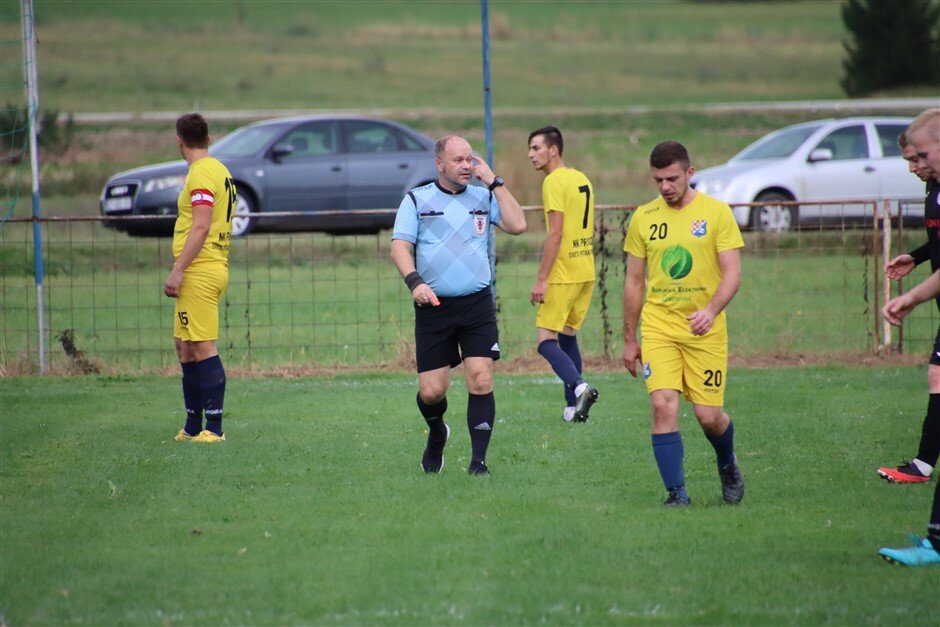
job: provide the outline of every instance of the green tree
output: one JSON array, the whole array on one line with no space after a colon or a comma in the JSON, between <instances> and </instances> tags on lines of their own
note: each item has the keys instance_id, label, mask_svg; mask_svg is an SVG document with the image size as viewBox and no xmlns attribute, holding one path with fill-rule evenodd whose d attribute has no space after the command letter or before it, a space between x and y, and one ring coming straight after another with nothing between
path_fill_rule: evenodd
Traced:
<instances>
[{"instance_id":1,"label":"green tree","mask_svg":"<svg viewBox=\"0 0 940 627\"><path fill-rule=\"evenodd\" d=\"M842 9L842 17L850 37L843 42L848 57L842 62L846 73L840 83L848 96L860 96L884 89L921 85L940 86L940 8L934 0L847 0Z\"/></svg>"}]
</instances>

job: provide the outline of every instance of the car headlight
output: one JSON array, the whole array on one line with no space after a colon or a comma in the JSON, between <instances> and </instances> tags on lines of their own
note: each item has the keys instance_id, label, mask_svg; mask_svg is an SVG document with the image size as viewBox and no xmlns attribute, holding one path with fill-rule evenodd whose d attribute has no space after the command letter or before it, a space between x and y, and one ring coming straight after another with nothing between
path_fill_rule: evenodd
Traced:
<instances>
[{"instance_id":1,"label":"car headlight","mask_svg":"<svg viewBox=\"0 0 940 627\"><path fill-rule=\"evenodd\" d=\"M151 179L146 182L143 189L144 193L149 193L155 191L162 191L167 189L182 188L185 183L186 175L174 175L172 176L167 176Z\"/></svg>"},{"instance_id":2,"label":"car headlight","mask_svg":"<svg viewBox=\"0 0 940 627\"><path fill-rule=\"evenodd\" d=\"M727 181L720 179L708 179L697 182L696 190L708 194L720 193L727 185Z\"/></svg>"}]
</instances>

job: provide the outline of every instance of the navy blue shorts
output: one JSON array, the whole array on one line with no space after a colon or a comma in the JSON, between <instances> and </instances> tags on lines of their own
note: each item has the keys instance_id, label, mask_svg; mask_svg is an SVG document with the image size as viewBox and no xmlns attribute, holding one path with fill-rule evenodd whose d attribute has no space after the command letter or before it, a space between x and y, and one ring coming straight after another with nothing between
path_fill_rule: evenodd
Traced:
<instances>
[{"instance_id":1,"label":"navy blue shorts","mask_svg":"<svg viewBox=\"0 0 940 627\"><path fill-rule=\"evenodd\" d=\"M491 290L486 288L476 293L464 296L440 298L440 306L415 306L415 331L417 372L424 372L448 366L455 367L468 357L487 357L499 360L498 332L495 307Z\"/></svg>"}]
</instances>

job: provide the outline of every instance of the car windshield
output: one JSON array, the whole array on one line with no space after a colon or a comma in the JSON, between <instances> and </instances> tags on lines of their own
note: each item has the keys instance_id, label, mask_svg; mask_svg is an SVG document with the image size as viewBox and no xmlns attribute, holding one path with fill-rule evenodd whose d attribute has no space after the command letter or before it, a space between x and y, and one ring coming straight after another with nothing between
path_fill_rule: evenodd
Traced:
<instances>
[{"instance_id":1,"label":"car windshield","mask_svg":"<svg viewBox=\"0 0 940 627\"><path fill-rule=\"evenodd\" d=\"M248 157L256 154L265 147L284 131L284 126L279 124L267 124L269 125L241 127L211 145L209 151L214 157Z\"/></svg>"},{"instance_id":2,"label":"car windshield","mask_svg":"<svg viewBox=\"0 0 940 627\"><path fill-rule=\"evenodd\" d=\"M735 161L744 160L778 159L789 157L812 134L818 129L821 125L807 125L789 129L785 129L759 140L745 149L734 158Z\"/></svg>"}]
</instances>

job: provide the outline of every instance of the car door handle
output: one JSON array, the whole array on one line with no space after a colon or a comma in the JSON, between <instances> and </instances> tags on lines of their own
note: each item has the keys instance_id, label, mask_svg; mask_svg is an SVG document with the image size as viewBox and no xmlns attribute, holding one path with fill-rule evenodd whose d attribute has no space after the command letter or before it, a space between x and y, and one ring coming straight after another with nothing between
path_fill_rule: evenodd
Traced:
<instances>
[{"instance_id":1,"label":"car door handle","mask_svg":"<svg viewBox=\"0 0 940 627\"><path fill-rule=\"evenodd\" d=\"M331 166L331 171L336 172L340 172L343 170L343 166L339 164Z\"/></svg>"},{"instance_id":2,"label":"car door handle","mask_svg":"<svg viewBox=\"0 0 940 627\"><path fill-rule=\"evenodd\" d=\"M876 171L876 168L870 165L866 165L863 169L863 171L867 173L871 173Z\"/></svg>"}]
</instances>

